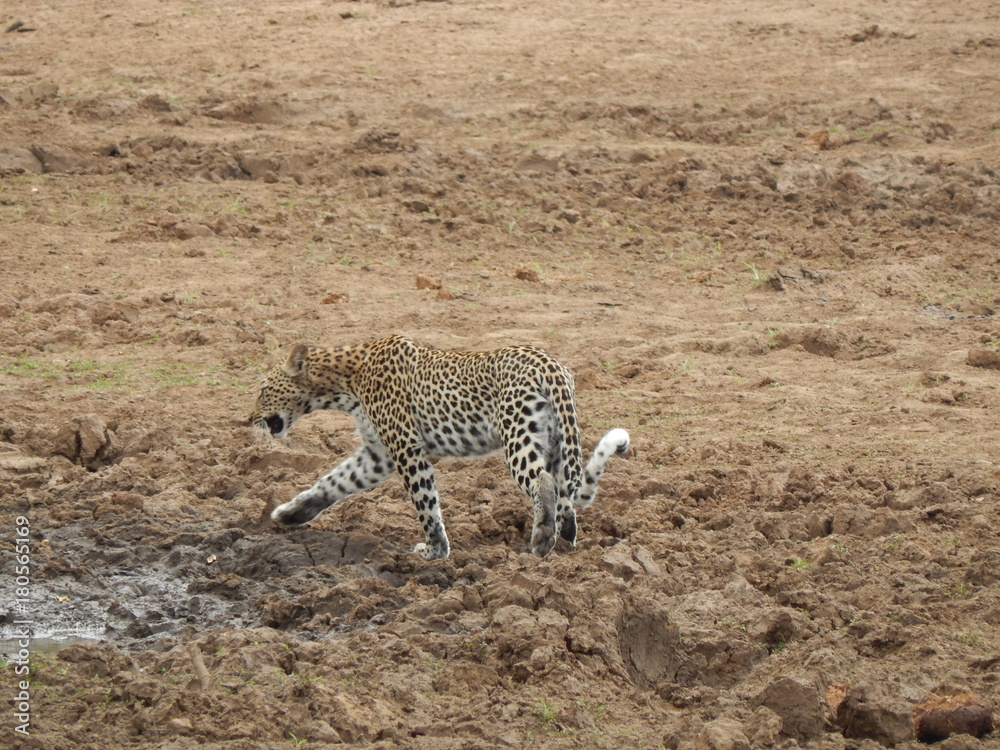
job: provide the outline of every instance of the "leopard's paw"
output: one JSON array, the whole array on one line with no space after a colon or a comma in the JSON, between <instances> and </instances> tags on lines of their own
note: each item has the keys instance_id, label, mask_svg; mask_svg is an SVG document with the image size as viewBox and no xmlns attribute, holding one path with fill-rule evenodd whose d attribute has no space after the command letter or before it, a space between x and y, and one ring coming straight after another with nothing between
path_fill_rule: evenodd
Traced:
<instances>
[{"instance_id":1,"label":"leopard's paw","mask_svg":"<svg viewBox=\"0 0 1000 750\"><path fill-rule=\"evenodd\" d=\"M429 545L425 543L419 543L413 548L413 552L417 553L426 560L434 560L447 558L449 554L449 547L446 540L443 545L439 543Z\"/></svg>"},{"instance_id":2,"label":"leopard's paw","mask_svg":"<svg viewBox=\"0 0 1000 750\"><path fill-rule=\"evenodd\" d=\"M556 538L554 526L550 525L535 527L532 533L531 542L531 551L533 555L540 558L545 556L551 552L554 547L556 542Z\"/></svg>"},{"instance_id":3,"label":"leopard's paw","mask_svg":"<svg viewBox=\"0 0 1000 750\"><path fill-rule=\"evenodd\" d=\"M309 504L305 504L294 499L277 507L272 511L270 518L276 523L282 526L295 526L307 523L315 518L319 514L312 509Z\"/></svg>"}]
</instances>

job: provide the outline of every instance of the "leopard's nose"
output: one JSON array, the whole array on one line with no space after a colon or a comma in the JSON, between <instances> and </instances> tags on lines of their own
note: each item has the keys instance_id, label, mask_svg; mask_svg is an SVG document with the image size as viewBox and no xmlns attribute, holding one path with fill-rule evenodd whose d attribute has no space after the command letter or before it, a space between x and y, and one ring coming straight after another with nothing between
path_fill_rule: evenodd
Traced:
<instances>
[{"instance_id":1,"label":"leopard's nose","mask_svg":"<svg viewBox=\"0 0 1000 750\"><path fill-rule=\"evenodd\" d=\"M280 415L273 415L265 419L265 421L269 430L272 435L280 434L283 430L284 426L284 421Z\"/></svg>"}]
</instances>

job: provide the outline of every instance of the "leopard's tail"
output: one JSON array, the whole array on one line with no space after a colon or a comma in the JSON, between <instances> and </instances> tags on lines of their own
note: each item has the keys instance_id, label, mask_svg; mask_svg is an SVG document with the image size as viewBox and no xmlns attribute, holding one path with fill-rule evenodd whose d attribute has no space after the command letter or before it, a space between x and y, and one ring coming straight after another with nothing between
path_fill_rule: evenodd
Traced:
<instances>
[{"instance_id":1,"label":"leopard's tail","mask_svg":"<svg viewBox=\"0 0 1000 750\"><path fill-rule=\"evenodd\" d=\"M599 481L604 472L607 462L612 455L625 453L628 449L630 444L629 432L621 428L616 428L611 430L602 437L586 465L581 488L573 502L574 506L579 509L586 508L593 502Z\"/></svg>"}]
</instances>

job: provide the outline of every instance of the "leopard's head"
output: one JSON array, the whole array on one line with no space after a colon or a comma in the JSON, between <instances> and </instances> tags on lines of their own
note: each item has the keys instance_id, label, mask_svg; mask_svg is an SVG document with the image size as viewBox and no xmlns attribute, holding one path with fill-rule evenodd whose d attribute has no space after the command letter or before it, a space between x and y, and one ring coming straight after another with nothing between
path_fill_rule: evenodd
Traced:
<instances>
[{"instance_id":1,"label":"leopard's head","mask_svg":"<svg viewBox=\"0 0 1000 750\"><path fill-rule=\"evenodd\" d=\"M284 438L291 427L300 417L311 411L315 391L306 372L306 361L311 348L301 345L295 348L285 363L274 367L267 373L261 383L253 410L250 416L250 423L255 429L268 432L275 437Z\"/></svg>"}]
</instances>

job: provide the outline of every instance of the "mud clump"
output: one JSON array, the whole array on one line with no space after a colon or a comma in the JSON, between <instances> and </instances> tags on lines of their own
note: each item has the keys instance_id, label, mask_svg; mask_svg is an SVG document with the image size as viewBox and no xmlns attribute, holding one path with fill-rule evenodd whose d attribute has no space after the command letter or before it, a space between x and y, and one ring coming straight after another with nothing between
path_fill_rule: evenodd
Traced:
<instances>
[{"instance_id":1,"label":"mud clump","mask_svg":"<svg viewBox=\"0 0 1000 750\"><path fill-rule=\"evenodd\" d=\"M800 740L815 739L821 735L824 728L826 708L822 687L817 675L808 675L803 677L781 676L770 682L767 686L755 699L758 704L771 710L781 719L781 733Z\"/></svg>"},{"instance_id":2,"label":"mud clump","mask_svg":"<svg viewBox=\"0 0 1000 750\"><path fill-rule=\"evenodd\" d=\"M869 738L887 747L894 747L913 738L914 728L910 708L905 702L891 696L880 686L868 684L851 687L836 709L835 723L842 731L845 737L857 739Z\"/></svg>"},{"instance_id":3,"label":"mud clump","mask_svg":"<svg viewBox=\"0 0 1000 750\"><path fill-rule=\"evenodd\" d=\"M983 349L974 349L969 352L967 361L969 365L976 367L1000 370L1000 353L993 350Z\"/></svg>"},{"instance_id":4,"label":"mud clump","mask_svg":"<svg viewBox=\"0 0 1000 750\"><path fill-rule=\"evenodd\" d=\"M954 695L936 696L917 705L913 711L916 727L916 736L921 742L930 743L938 742L954 735L968 735L979 739L994 729L993 709L980 696L969 693L960 693Z\"/></svg>"},{"instance_id":5,"label":"mud clump","mask_svg":"<svg viewBox=\"0 0 1000 750\"><path fill-rule=\"evenodd\" d=\"M116 457L118 450L114 433L108 427L104 421L96 414L89 414L76 418L59 430L54 439L54 452L67 458L74 462L93 470L109 463Z\"/></svg>"},{"instance_id":6,"label":"mud clump","mask_svg":"<svg viewBox=\"0 0 1000 750\"><path fill-rule=\"evenodd\" d=\"M619 625L619 645L627 667L637 684L647 687L654 687L665 682L674 682L679 666L680 631L677 625L671 622L669 609L663 605L654 608L638 605L633 601L623 608L621 621Z\"/></svg>"}]
</instances>

